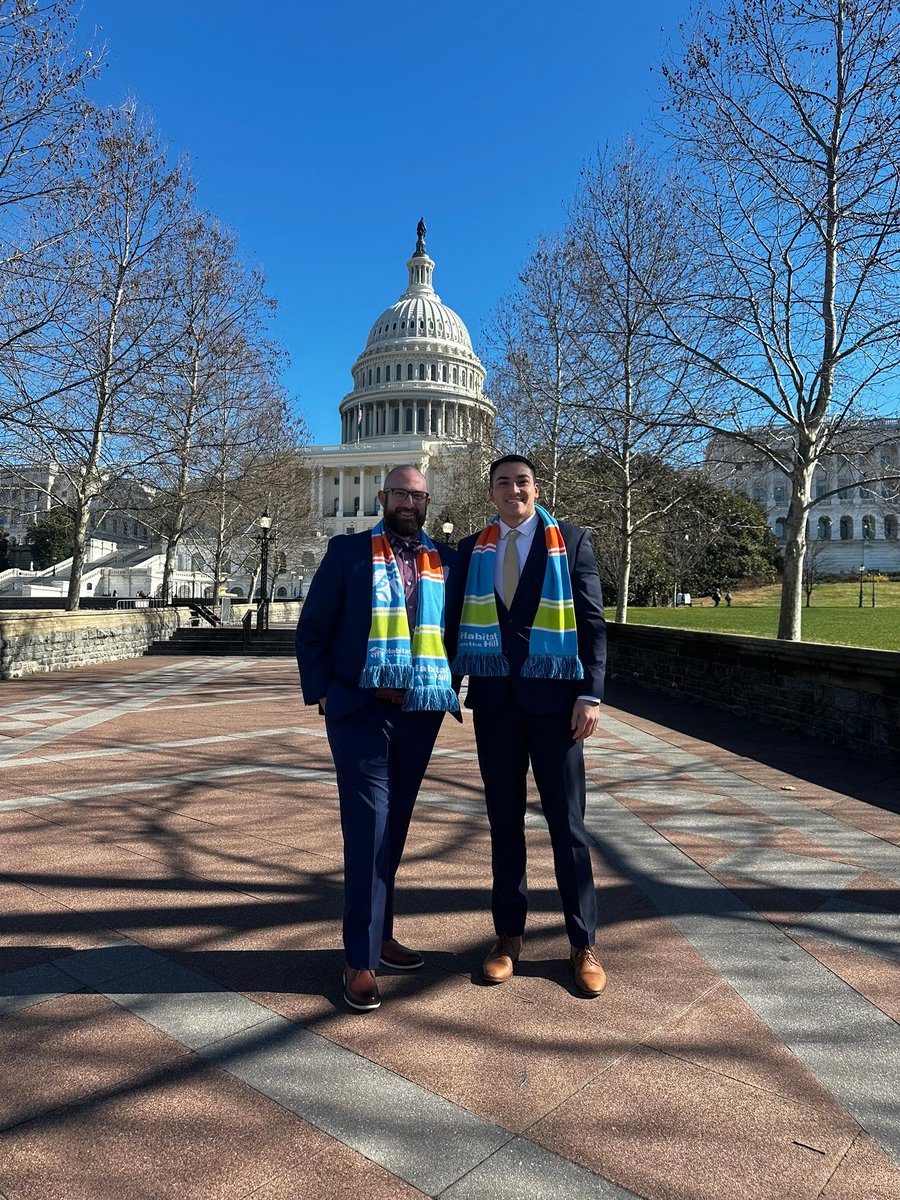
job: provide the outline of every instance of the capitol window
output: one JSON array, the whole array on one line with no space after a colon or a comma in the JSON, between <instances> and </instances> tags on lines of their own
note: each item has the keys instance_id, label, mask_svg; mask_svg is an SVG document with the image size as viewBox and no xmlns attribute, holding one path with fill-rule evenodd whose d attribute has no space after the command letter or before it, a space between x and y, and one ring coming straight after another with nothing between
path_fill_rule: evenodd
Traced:
<instances>
[{"instance_id":1,"label":"capitol window","mask_svg":"<svg viewBox=\"0 0 900 1200\"><path fill-rule=\"evenodd\" d=\"M376 383L381 383L381 371L380 367L376 367Z\"/></svg>"},{"instance_id":2,"label":"capitol window","mask_svg":"<svg viewBox=\"0 0 900 1200\"><path fill-rule=\"evenodd\" d=\"M442 381L447 382L448 377L448 373L446 364L443 364L442 369Z\"/></svg>"},{"instance_id":3,"label":"capitol window","mask_svg":"<svg viewBox=\"0 0 900 1200\"><path fill-rule=\"evenodd\" d=\"M405 428L406 432L412 433L413 431L414 416L412 407L408 407L406 411Z\"/></svg>"},{"instance_id":4,"label":"capitol window","mask_svg":"<svg viewBox=\"0 0 900 1200\"><path fill-rule=\"evenodd\" d=\"M400 413L399 409L395 409L393 415L393 433L399 433L400 417Z\"/></svg>"},{"instance_id":5,"label":"capitol window","mask_svg":"<svg viewBox=\"0 0 900 1200\"><path fill-rule=\"evenodd\" d=\"M372 383L372 370L370 367L368 370L368 384L371 385Z\"/></svg>"},{"instance_id":6,"label":"capitol window","mask_svg":"<svg viewBox=\"0 0 900 1200\"><path fill-rule=\"evenodd\" d=\"M413 380L413 364L409 363L407 369L407 380Z\"/></svg>"},{"instance_id":7,"label":"capitol window","mask_svg":"<svg viewBox=\"0 0 900 1200\"><path fill-rule=\"evenodd\" d=\"M385 370L385 381L390 383L391 377L391 370L390 365L386 365Z\"/></svg>"},{"instance_id":8,"label":"capitol window","mask_svg":"<svg viewBox=\"0 0 900 1200\"><path fill-rule=\"evenodd\" d=\"M398 382L401 381L402 375L402 369L401 364L398 363L396 366L395 377Z\"/></svg>"},{"instance_id":9,"label":"capitol window","mask_svg":"<svg viewBox=\"0 0 900 1200\"><path fill-rule=\"evenodd\" d=\"M437 368L435 364L431 364L431 370L430 375L432 381L437 381Z\"/></svg>"},{"instance_id":10,"label":"capitol window","mask_svg":"<svg viewBox=\"0 0 900 1200\"><path fill-rule=\"evenodd\" d=\"M459 381L459 376L458 367L454 366L453 371L453 383L458 385Z\"/></svg>"},{"instance_id":11,"label":"capitol window","mask_svg":"<svg viewBox=\"0 0 900 1200\"><path fill-rule=\"evenodd\" d=\"M418 370L418 377L420 381L424 381L426 377L425 372L425 365L420 362Z\"/></svg>"}]
</instances>

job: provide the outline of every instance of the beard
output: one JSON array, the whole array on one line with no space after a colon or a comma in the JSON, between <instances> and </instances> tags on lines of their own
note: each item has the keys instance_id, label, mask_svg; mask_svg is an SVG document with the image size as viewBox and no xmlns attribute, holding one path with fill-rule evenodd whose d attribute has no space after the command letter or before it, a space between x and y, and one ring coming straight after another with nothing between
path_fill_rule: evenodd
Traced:
<instances>
[{"instance_id":1,"label":"beard","mask_svg":"<svg viewBox=\"0 0 900 1200\"><path fill-rule=\"evenodd\" d=\"M420 532L425 522L425 513L415 509L410 512L401 513L396 510L384 513L384 524L389 531L399 537L406 538L412 538Z\"/></svg>"}]
</instances>

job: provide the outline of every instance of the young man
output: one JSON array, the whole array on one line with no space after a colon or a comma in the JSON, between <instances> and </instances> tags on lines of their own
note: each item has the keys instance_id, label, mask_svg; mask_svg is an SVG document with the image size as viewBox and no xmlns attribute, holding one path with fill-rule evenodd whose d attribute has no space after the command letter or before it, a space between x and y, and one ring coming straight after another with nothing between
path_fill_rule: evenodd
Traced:
<instances>
[{"instance_id":1,"label":"young man","mask_svg":"<svg viewBox=\"0 0 900 1200\"><path fill-rule=\"evenodd\" d=\"M527 909L525 818L527 770L530 762L549 829L576 985L582 993L596 997L606 986L606 975L595 953L596 901L588 841L584 826L585 780L582 742L596 730L604 680L606 641L601 585L588 531L555 519L536 503L540 494L533 464L524 456L508 455L491 464L489 494L498 514L482 532L459 543L460 579L466 580L454 673L469 675L467 706L473 710L475 735L491 831L493 880L492 911L497 938L482 964L484 979L495 984L509 979L522 949Z\"/></svg>"},{"instance_id":2,"label":"young man","mask_svg":"<svg viewBox=\"0 0 900 1200\"><path fill-rule=\"evenodd\" d=\"M426 480L413 465L390 470L379 493L384 518L370 531L333 538L311 583L297 626L296 649L305 703L318 704L324 715L337 776L344 847L345 899L343 933L347 961L343 981L345 1003L357 1011L369 1011L381 1005L375 972L380 964L407 971L423 966L421 955L400 945L393 937L394 882L416 799L445 710L459 712L443 638L446 578L457 556L453 549L433 543L423 530L429 499Z\"/></svg>"}]
</instances>

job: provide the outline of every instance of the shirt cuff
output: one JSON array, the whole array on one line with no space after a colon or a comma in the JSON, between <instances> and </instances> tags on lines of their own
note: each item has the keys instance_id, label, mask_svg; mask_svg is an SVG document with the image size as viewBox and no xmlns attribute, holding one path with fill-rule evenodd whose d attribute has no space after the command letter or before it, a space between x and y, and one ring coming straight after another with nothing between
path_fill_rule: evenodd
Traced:
<instances>
[{"instance_id":1,"label":"shirt cuff","mask_svg":"<svg viewBox=\"0 0 900 1200\"><path fill-rule=\"evenodd\" d=\"M580 700L585 700L592 703L601 704L602 702L600 698L589 695L580 695L576 698Z\"/></svg>"}]
</instances>

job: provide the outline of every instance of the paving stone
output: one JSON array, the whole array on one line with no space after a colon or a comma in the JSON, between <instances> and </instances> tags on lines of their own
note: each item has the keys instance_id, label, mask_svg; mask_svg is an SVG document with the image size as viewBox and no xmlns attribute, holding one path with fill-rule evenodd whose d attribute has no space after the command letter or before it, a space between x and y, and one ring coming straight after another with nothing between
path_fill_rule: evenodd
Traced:
<instances>
[{"instance_id":1,"label":"paving stone","mask_svg":"<svg viewBox=\"0 0 900 1200\"><path fill-rule=\"evenodd\" d=\"M658 828L665 832L670 829L691 833L701 836L725 840L740 845L754 845L772 833L776 827L765 821L744 820L718 813L698 812L688 815L665 818L658 822Z\"/></svg>"},{"instance_id":2,"label":"paving stone","mask_svg":"<svg viewBox=\"0 0 900 1200\"><path fill-rule=\"evenodd\" d=\"M56 959L54 965L78 983L98 989L111 980L155 967L163 967L165 960L148 948L128 940L119 940L108 945L81 950Z\"/></svg>"},{"instance_id":3,"label":"paving stone","mask_svg":"<svg viewBox=\"0 0 900 1200\"><path fill-rule=\"evenodd\" d=\"M685 1200L746 1200L753 1196L771 1200L815 1200L857 1134L855 1123L769 1093L761 1104L758 1089L663 1054L643 1051L626 1057L533 1128L528 1135L547 1148L644 1196L663 1196Z\"/></svg>"},{"instance_id":4,"label":"paving stone","mask_svg":"<svg viewBox=\"0 0 900 1200\"><path fill-rule=\"evenodd\" d=\"M784 889L831 890L845 887L858 879L861 873L859 868L836 863L832 860L787 853L764 847L748 847L718 861L715 870L740 878Z\"/></svg>"},{"instance_id":5,"label":"paving stone","mask_svg":"<svg viewBox=\"0 0 900 1200\"><path fill-rule=\"evenodd\" d=\"M616 787L616 794L626 798L682 809L692 809L702 808L713 804L723 797L715 793L692 790L662 784L657 787Z\"/></svg>"},{"instance_id":6,"label":"paving stone","mask_svg":"<svg viewBox=\"0 0 900 1200\"><path fill-rule=\"evenodd\" d=\"M873 1141L864 1134L860 1134L849 1149L821 1193L821 1200L896 1200L900 1193L900 1166L895 1165Z\"/></svg>"},{"instance_id":7,"label":"paving stone","mask_svg":"<svg viewBox=\"0 0 900 1200\"><path fill-rule=\"evenodd\" d=\"M104 990L109 999L184 1045L196 1049L258 1024L271 1016L270 1012L245 997L227 989L215 982L173 963L167 963L161 960L159 964L116 981L115 990L109 986Z\"/></svg>"},{"instance_id":8,"label":"paving stone","mask_svg":"<svg viewBox=\"0 0 900 1200\"><path fill-rule=\"evenodd\" d=\"M895 1105L896 1067L900 1060L900 1030L889 1018L809 957L801 948L763 919L622 806L609 810L601 828L588 816L588 831L601 842L618 869L637 879L658 910L666 916L859 1123L892 1155L900 1161L900 1126ZM825 870L846 870L830 861L822 863Z\"/></svg>"},{"instance_id":9,"label":"paving stone","mask_svg":"<svg viewBox=\"0 0 900 1200\"><path fill-rule=\"evenodd\" d=\"M154 1073L184 1059L188 1052L186 1048L112 1005L106 998L93 994L76 994L53 999L40 1007L5 1017L1 1024L5 1086L0 1091L0 1125L5 1129L73 1105L90 1104L96 1095L133 1087L138 1090ZM6 1186L0 1166L0 1190Z\"/></svg>"},{"instance_id":10,"label":"paving stone","mask_svg":"<svg viewBox=\"0 0 900 1200\"><path fill-rule=\"evenodd\" d=\"M438 1193L510 1139L510 1133L418 1087L380 1067L276 1016L247 1032L203 1049L202 1056L426 1193Z\"/></svg>"},{"instance_id":11,"label":"paving stone","mask_svg":"<svg viewBox=\"0 0 900 1200\"><path fill-rule=\"evenodd\" d=\"M0 1188L7 1200L208 1200L229 1197L245 1199L269 1182L319 1156L325 1140L322 1133L223 1072L184 1059L131 1087L125 1087L69 1107L63 1116L54 1110L6 1132L0 1164Z\"/></svg>"},{"instance_id":12,"label":"paving stone","mask_svg":"<svg viewBox=\"0 0 900 1200\"><path fill-rule=\"evenodd\" d=\"M849 948L883 956L900 962L900 924L897 913L879 909L854 901L850 902L839 894L830 899L817 909L787 928L792 936L821 940Z\"/></svg>"},{"instance_id":13,"label":"paving stone","mask_svg":"<svg viewBox=\"0 0 900 1200\"><path fill-rule=\"evenodd\" d=\"M56 998L75 990L78 985L70 977L51 963L44 963L0 975L0 1014L13 1013Z\"/></svg>"},{"instance_id":14,"label":"paving stone","mask_svg":"<svg viewBox=\"0 0 900 1200\"><path fill-rule=\"evenodd\" d=\"M881 956L833 945L822 941L803 939L799 943L808 953L867 1000L900 1025L900 964Z\"/></svg>"},{"instance_id":15,"label":"paving stone","mask_svg":"<svg viewBox=\"0 0 900 1200\"><path fill-rule=\"evenodd\" d=\"M516 1138L474 1169L456 1184L441 1193L441 1200L640 1200L634 1193L571 1163L522 1138Z\"/></svg>"}]
</instances>

